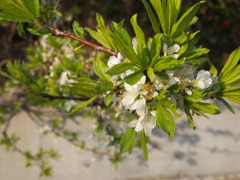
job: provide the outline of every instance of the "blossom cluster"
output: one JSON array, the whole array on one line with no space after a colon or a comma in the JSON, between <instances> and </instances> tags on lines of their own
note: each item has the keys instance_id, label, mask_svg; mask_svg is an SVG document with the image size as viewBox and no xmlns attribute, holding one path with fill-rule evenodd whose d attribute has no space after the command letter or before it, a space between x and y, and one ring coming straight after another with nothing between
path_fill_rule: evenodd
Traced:
<instances>
[{"instance_id":1,"label":"blossom cluster","mask_svg":"<svg viewBox=\"0 0 240 180\"><path fill-rule=\"evenodd\" d=\"M132 112L136 115L136 119L132 121L128 124L129 127L134 128L136 132L144 131L146 135L150 136L152 131L156 125L156 109L154 109L154 105L156 105L156 98L162 90L169 90L172 86L177 85L180 89L177 94L172 93L168 98L179 110L183 110L183 102L180 97L184 95L191 96L194 89L200 91L210 88L213 84L217 82L217 75L211 75L209 71L203 70L197 71L196 67L187 64L183 64L181 68L176 69L172 70L167 70L155 72L154 76L154 81L150 82L149 78L144 74L139 81L133 85L128 84L124 79L127 76L135 72L134 69L128 70L120 75L116 75L112 76L112 81L115 86L120 86L122 91L113 93L113 100L112 107L127 111ZM168 56L177 59L179 58L178 52L180 51L180 47L177 43L170 47L164 43L163 46L163 56ZM107 63L109 69L118 64L125 61L124 57L120 53L116 56L111 56Z\"/></svg>"}]
</instances>

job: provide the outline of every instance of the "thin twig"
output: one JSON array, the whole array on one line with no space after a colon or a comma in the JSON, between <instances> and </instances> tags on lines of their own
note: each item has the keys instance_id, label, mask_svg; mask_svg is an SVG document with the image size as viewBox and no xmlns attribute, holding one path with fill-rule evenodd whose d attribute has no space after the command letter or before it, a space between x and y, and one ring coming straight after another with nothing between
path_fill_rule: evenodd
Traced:
<instances>
[{"instance_id":1,"label":"thin twig","mask_svg":"<svg viewBox=\"0 0 240 180\"><path fill-rule=\"evenodd\" d=\"M6 64L6 60L1 60L0 63L0 70L2 67L3 66Z\"/></svg>"},{"instance_id":2,"label":"thin twig","mask_svg":"<svg viewBox=\"0 0 240 180\"><path fill-rule=\"evenodd\" d=\"M87 45L94 48L95 49L99 51L101 51L109 54L115 56L117 55L117 52L115 52L107 48L97 45L86 40L80 38L71 34L70 33L65 31L61 31L53 26L48 24L44 25L51 30L55 36L62 36L73 39L82 43L85 45Z\"/></svg>"},{"instance_id":3,"label":"thin twig","mask_svg":"<svg viewBox=\"0 0 240 180\"><path fill-rule=\"evenodd\" d=\"M82 101L86 101L90 99L88 98L79 97L71 96L57 96L46 94L41 94L41 97L46 98L50 100L60 99L65 100L71 100ZM89 106L101 106L101 107L105 106L104 101L100 98L98 98L98 99L91 103Z\"/></svg>"},{"instance_id":4,"label":"thin twig","mask_svg":"<svg viewBox=\"0 0 240 180\"><path fill-rule=\"evenodd\" d=\"M46 94L41 94L41 97L46 98L48 98L50 100L58 99L73 100L85 101L89 99L90 98L86 98L71 96L57 96Z\"/></svg>"},{"instance_id":5,"label":"thin twig","mask_svg":"<svg viewBox=\"0 0 240 180\"><path fill-rule=\"evenodd\" d=\"M6 121L6 124L4 129L2 133L5 138L9 140L9 142L13 148L14 150L23 155L24 155L23 149L22 151L15 143L10 140L12 139L8 136L8 132L7 132L10 126L12 118L16 115L16 112L13 112Z\"/></svg>"}]
</instances>

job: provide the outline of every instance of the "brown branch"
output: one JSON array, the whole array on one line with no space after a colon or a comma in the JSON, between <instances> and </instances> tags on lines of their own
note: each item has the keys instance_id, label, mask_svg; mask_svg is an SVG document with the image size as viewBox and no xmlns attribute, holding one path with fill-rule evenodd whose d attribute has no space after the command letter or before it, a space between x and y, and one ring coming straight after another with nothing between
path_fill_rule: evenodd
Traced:
<instances>
[{"instance_id":1,"label":"brown branch","mask_svg":"<svg viewBox=\"0 0 240 180\"><path fill-rule=\"evenodd\" d=\"M41 94L41 97L46 98L48 98L50 100L58 99L69 100L74 100L85 101L89 100L89 98L85 98L72 96L57 96L46 94Z\"/></svg>"},{"instance_id":2,"label":"brown branch","mask_svg":"<svg viewBox=\"0 0 240 180\"><path fill-rule=\"evenodd\" d=\"M62 36L73 39L82 43L85 45L87 45L94 48L95 49L99 51L101 51L109 54L115 56L117 55L117 52L115 52L107 48L97 45L86 40L80 38L71 34L70 33L65 31L61 31L53 26L48 24L45 24L47 25L43 25L45 26L52 31L55 36Z\"/></svg>"}]
</instances>

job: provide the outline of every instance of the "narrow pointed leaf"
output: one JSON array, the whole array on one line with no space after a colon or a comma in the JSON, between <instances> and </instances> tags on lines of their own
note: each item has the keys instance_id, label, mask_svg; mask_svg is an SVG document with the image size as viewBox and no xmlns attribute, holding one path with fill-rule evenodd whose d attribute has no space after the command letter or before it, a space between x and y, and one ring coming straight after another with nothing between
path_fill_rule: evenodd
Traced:
<instances>
[{"instance_id":1,"label":"narrow pointed leaf","mask_svg":"<svg viewBox=\"0 0 240 180\"><path fill-rule=\"evenodd\" d=\"M129 69L134 67L134 64L132 63L126 62L122 62L124 63L120 63L114 66L109 70L106 72L108 74L112 76L115 75L120 74L124 72Z\"/></svg>"},{"instance_id":2,"label":"narrow pointed leaf","mask_svg":"<svg viewBox=\"0 0 240 180\"><path fill-rule=\"evenodd\" d=\"M127 130L122 137L120 143L120 151L122 152L126 152L127 150L130 154L133 148L135 143L136 135L137 134L135 130L131 128Z\"/></svg>"},{"instance_id":3,"label":"narrow pointed leaf","mask_svg":"<svg viewBox=\"0 0 240 180\"><path fill-rule=\"evenodd\" d=\"M147 2L146 0L142 0L144 5L146 9L152 25L153 29L155 32L156 33L160 33L160 30L157 19L155 16L154 12L153 12L151 7L150 6Z\"/></svg>"},{"instance_id":4,"label":"narrow pointed leaf","mask_svg":"<svg viewBox=\"0 0 240 180\"><path fill-rule=\"evenodd\" d=\"M82 109L95 100L97 100L95 99L99 96L97 95L95 96L94 96L88 100L77 105L71 108L69 112L68 111L68 115L72 115L76 113Z\"/></svg>"},{"instance_id":5,"label":"narrow pointed leaf","mask_svg":"<svg viewBox=\"0 0 240 180\"><path fill-rule=\"evenodd\" d=\"M175 125L174 120L171 113L163 106L161 101L159 100L157 104L157 106L156 119L158 124L164 131L168 133L170 138L173 138L174 137L175 129Z\"/></svg>"},{"instance_id":6,"label":"narrow pointed leaf","mask_svg":"<svg viewBox=\"0 0 240 180\"><path fill-rule=\"evenodd\" d=\"M147 160L148 160L148 154L147 141L147 137L144 132L145 131L141 131L140 134L140 138L141 148L143 152L144 159Z\"/></svg>"},{"instance_id":7,"label":"narrow pointed leaf","mask_svg":"<svg viewBox=\"0 0 240 180\"><path fill-rule=\"evenodd\" d=\"M144 74L142 72L138 71L136 72L135 72L125 77L124 80L125 80L127 84L132 85L136 84L142 77Z\"/></svg>"}]
</instances>

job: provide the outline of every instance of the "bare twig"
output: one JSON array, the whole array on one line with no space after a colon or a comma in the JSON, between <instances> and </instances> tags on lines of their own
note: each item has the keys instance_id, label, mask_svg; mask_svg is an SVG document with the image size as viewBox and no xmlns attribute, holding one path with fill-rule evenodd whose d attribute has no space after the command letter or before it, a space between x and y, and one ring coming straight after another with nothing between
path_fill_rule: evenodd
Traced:
<instances>
[{"instance_id":1,"label":"bare twig","mask_svg":"<svg viewBox=\"0 0 240 180\"><path fill-rule=\"evenodd\" d=\"M73 39L82 43L85 45L87 45L94 48L95 49L99 51L101 51L109 54L115 56L117 55L117 52L115 52L107 48L97 45L86 40L80 38L71 34L70 33L65 31L61 31L53 26L48 24L44 25L51 30L55 36L62 36Z\"/></svg>"},{"instance_id":2,"label":"bare twig","mask_svg":"<svg viewBox=\"0 0 240 180\"><path fill-rule=\"evenodd\" d=\"M46 98L48 98L50 100L58 99L69 100L74 100L85 101L89 99L90 98L86 98L71 96L57 96L46 94L41 94L41 97Z\"/></svg>"},{"instance_id":3,"label":"bare twig","mask_svg":"<svg viewBox=\"0 0 240 180\"><path fill-rule=\"evenodd\" d=\"M23 155L24 155L24 154L23 150L18 147L14 142L13 143L11 139L8 135L8 132L7 132L10 126L12 118L16 115L17 112L13 112L6 121L6 124L4 129L2 133L5 138L8 139L9 143L10 143L14 150Z\"/></svg>"},{"instance_id":4,"label":"bare twig","mask_svg":"<svg viewBox=\"0 0 240 180\"><path fill-rule=\"evenodd\" d=\"M0 71L2 67L6 64L6 60L1 60L0 63Z\"/></svg>"}]
</instances>

